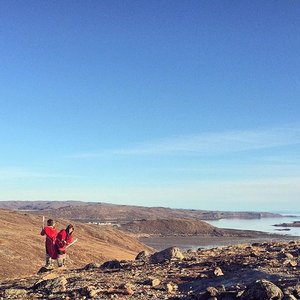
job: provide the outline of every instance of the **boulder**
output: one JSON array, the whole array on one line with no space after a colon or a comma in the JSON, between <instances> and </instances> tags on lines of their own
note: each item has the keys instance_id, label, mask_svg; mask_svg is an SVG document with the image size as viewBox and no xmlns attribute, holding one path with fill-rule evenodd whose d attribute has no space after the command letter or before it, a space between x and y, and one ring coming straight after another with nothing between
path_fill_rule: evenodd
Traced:
<instances>
[{"instance_id":1,"label":"boulder","mask_svg":"<svg viewBox=\"0 0 300 300\"><path fill-rule=\"evenodd\" d=\"M175 247L171 247L164 250L155 253L150 256L150 263L157 264L174 259L182 260L184 257L179 248Z\"/></svg>"},{"instance_id":2,"label":"boulder","mask_svg":"<svg viewBox=\"0 0 300 300\"><path fill-rule=\"evenodd\" d=\"M293 293L296 297L300 298L300 283L298 283L294 288Z\"/></svg>"},{"instance_id":3,"label":"boulder","mask_svg":"<svg viewBox=\"0 0 300 300\"><path fill-rule=\"evenodd\" d=\"M261 245L261 243L255 242L254 244L253 242L251 246L256 247L260 247Z\"/></svg>"},{"instance_id":4,"label":"boulder","mask_svg":"<svg viewBox=\"0 0 300 300\"><path fill-rule=\"evenodd\" d=\"M148 280L148 284L153 287L160 285L161 281L159 279L155 278L149 278Z\"/></svg>"},{"instance_id":5,"label":"boulder","mask_svg":"<svg viewBox=\"0 0 300 300\"><path fill-rule=\"evenodd\" d=\"M53 269L47 268L44 266L42 267L38 270L37 274L41 274L44 273L49 272Z\"/></svg>"},{"instance_id":6,"label":"boulder","mask_svg":"<svg viewBox=\"0 0 300 300\"><path fill-rule=\"evenodd\" d=\"M175 284L171 282L167 283L165 286L165 290L170 294L176 291L177 289L178 291L178 287L177 284Z\"/></svg>"},{"instance_id":7,"label":"boulder","mask_svg":"<svg viewBox=\"0 0 300 300\"><path fill-rule=\"evenodd\" d=\"M84 270L88 270L95 269L100 267L100 264L96 263L91 263L87 264L84 268Z\"/></svg>"},{"instance_id":8,"label":"boulder","mask_svg":"<svg viewBox=\"0 0 300 300\"><path fill-rule=\"evenodd\" d=\"M121 269L122 267L120 261L116 260L111 260L113 261L108 261L102 264L101 267L103 269Z\"/></svg>"},{"instance_id":9,"label":"boulder","mask_svg":"<svg viewBox=\"0 0 300 300\"><path fill-rule=\"evenodd\" d=\"M9 298L17 299L21 299L26 296L27 292L25 289L21 289L11 288L10 289L6 289L4 292L4 295L6 299Z\"/></svg>"},{"instance_id":10,"label":"boulder","mask_svg":"<svg viewBox=\"0 0 300 300\"><path fill-rule=\"evenodd\" d=\"M206 292L207 296L212 297L217 297L219 295L219 291L214 287L208 287L206 290Z\"/></svg>"},{"instance_id":11,"label":"boulder","mask_svg":"<svg viewBox=\"0 0 300 300\"><path fill-rule=\"evenodd\" d=\"M279 258L277 259L293 259L294 257L291 253L285 252L280 252L277 257Z\"/></svg>"},{"instance_id":12,"label":"boulder","mask_svg":"<svg viewBox=\"0 0 300 300\"><path fill-rule=\"evenodd\" d=\"M222 269L220 267L216 267L214 271L214 275L217 276L223 276L224 275Z\"/></svg>"},{"instance_id":13,"label":"boulder","mask_svg":"<svg viewBox=\"0 0 300 300\"><path fill-rule=\"evenodd\" d=\"M121 288L124 290L124 294L129 295L133 295L134 293L135 288L136 290L136 286L133 284L129 282L126 283L122 285L121 284Z\"/></svg>"},{"instance_id":14,"label":"boulder","mask_svg":"<svg viewBox=\"0 0 300 300\"><path fill-rule=\"evenodd\" d=\"M144 262L148 260L149 256L149 253L146 251L142 251L140 252L139 252L135 259L135 260L140 261L144 261Z\"/></svg>"},{"instance_id":15,"label":"boulder","mask_svg":"<svg viewBox=\"0 0 300 300\"><path fill-rule=\"evenodd\" d=\"M45 289L50 292L54 293L59 292L64 292L66 291L67 279L63 276L47 280L39 281L35 284L34 288L37 289Z\"/></svg>"},{"instance_id":16,"label":"boulder","mask_svg":"<svg viewBox=\"0 0 300 300\"><path fill-rule=\"evenodd\" d=\"M283 298L283 293L280 288L271 282L263 279L264 280L258 280L248 286L242 295L241 300L269 300L274 299L279 300Z\"/></svg>"}]
</instances>

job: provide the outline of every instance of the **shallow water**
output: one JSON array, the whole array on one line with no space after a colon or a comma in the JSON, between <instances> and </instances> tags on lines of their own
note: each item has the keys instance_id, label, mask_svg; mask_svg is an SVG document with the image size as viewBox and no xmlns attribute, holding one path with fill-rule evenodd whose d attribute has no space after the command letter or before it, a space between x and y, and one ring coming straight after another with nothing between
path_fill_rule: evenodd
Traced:
<instances>
[{"instance_id":1,"label":"shallow water","mask_svg":"<svg viewBox=\"0 0 300 300\"><path fill-rule=\"evenodd\" d=\"M287 223L291 223L295 221L300 221L300 214L296 214L292 213L298 217L288 217L284 216L284 217L273 218L251 219L225 219L210 221L205 221L219 228L225 228L245 230L253 230L279 234L286 235L296 236L300 236L300 227L296 228L289 227L290 231L278 231L278 229L286 229L286 227L281 227L273 226L274 224Z\"/></svg>"},{"instance_id":2,"label":"shallow water","mask_svg":"<svg viewBox=\"0 0 300 300\"><path fill-rule=\"evenodd\" d=\"M162 237L158 236L152 236L147 238L145 237L138 238L141 242L159 251L173 246L179 247L182 250L194 249L203 248L212 248L221 246L225 246L239 244L250 244L256 242L263 242L279 240L289 240L289 238L285 236L282 237L282 239L277 237L258 237L254 238L242 237L227 237L205 236L166 236Z\"/></svg>"}]
</instances>

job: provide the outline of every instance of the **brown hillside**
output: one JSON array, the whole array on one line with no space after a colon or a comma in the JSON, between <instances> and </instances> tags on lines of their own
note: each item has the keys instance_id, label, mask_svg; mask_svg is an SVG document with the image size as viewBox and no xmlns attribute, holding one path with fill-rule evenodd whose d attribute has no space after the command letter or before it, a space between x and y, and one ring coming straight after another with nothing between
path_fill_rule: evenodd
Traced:
<instances>
[{"instance_id":1,"label":"brown hillside","mask_svg":"<svg viewBox=\"0 0 300 300\"><path fill-rule=\"evenodd\" d=\"M135 233L139 233L159 235L212 235L218 234L218 229L211 225L203 221L190 219L160 219L156 220L147 220L133 221L129 223L122 225L122 228L130 232Z\"/></svg>"},{"instance_id":2,"label":"brown hillside","mask_svg":"<svg viewBox=\"0 0 300 300\"><path fill-rule=\"evenodd\" d=\"M25 213L16 212L5 210L0 210L0 278L15 278L36 273L44 263L44 238L40 234L42 220L41 216ZM70 257L68 267L80 267L90 262L102 262L111 259L133 259L138 252L147 248L135 239L112 227L106 226L101 226L78 223L72 221L75 227L74 238L78 238L78 242L74 246L70 247L68 252ZM64 228L69 222L65 220L61 220L56 224L59 229Z\"/></svg>"},{"instance_id":3,"label":"brown hillside","mask_svg":"<svg viewBox=\"0 0 300 300\"><path fill-rule=\"evenodd\" d=\"M70 201L0 201L0 208L16 210L28 210L40 214L46 214L50 215L54 218L64 218L85 221L103 221L108 220L123 223L135 220L148 219L162 219L185 218L200 220L212 220L224 218L237 218L252 219L268 217L277 217L281 215L263 212L239 212L211 211L187 209L175 209L160 207L149 207L120 205L105 203Z\"/></svg>"}]
</instances>

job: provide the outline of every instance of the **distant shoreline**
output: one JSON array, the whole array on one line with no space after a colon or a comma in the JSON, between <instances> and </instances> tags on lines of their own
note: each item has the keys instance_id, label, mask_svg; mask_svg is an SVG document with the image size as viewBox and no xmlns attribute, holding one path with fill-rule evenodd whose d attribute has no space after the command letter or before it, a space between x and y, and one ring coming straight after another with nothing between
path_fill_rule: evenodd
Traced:
<instances>
[{"instance_id":1,"label":"distant shoreline","mask_svg":"<svg viewBox=\"0 0 300 300\"><path fill-rule=\"evenodd\" d=\"M253 237L243 237L235 236L237 237L229 236L231 237L222 236L222 237L201 235L193 236L159 236L139 237L138 240L144 244L159 251L169 247L176 246L183 250L203 248L212 248L240 244L245 244L260 243L274 241L290 241L296 238L292 236L280 235L275 235L261 234L261 236Z\"/></svg>"}]
</instances>

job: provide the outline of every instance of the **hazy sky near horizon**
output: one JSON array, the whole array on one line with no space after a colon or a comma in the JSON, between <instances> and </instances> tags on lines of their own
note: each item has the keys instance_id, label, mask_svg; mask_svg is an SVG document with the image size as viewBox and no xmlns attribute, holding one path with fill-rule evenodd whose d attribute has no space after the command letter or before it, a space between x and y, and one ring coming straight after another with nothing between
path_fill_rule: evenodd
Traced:
<instances>
[{"instance_id":1,"label":"hazy sky near horizon","mask_svg":"<svg viewBox=\"0 0 300 300\"><path fill-rule=\"evenodd\" d=\"M0 3L0 200L77 200L185 208L243 210L294 210L299 202L300 188L300 1L152 1L6 1Z\"/></svg>"}]
</instances>

